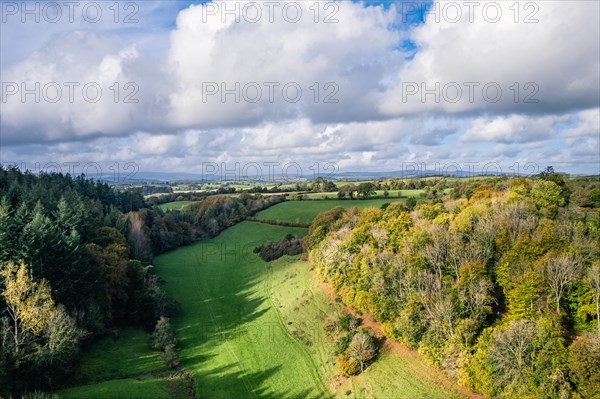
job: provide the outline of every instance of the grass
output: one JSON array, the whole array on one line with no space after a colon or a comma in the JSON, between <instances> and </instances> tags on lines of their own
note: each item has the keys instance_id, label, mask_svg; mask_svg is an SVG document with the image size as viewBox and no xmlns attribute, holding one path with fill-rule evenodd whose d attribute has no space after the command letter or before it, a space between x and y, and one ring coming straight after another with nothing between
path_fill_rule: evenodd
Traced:
<instances>
[{"instance_id":1,"label":"grass","mask_svg":"<svg viewBox=\"0 0 600 399\"><path fill-rule=\"evenodd\" d=\"M159 352L154 351L148 346L149 334L139 328L125 328L115 336L101 338L84 352L75 372L75 382L81 385L56 392L62 398L94 399L99 398L129 398L133 399L158 398L170 398L169 389L178 380L166 377L169 372L162 361Z\"/></svg>"},{"instance_id":2,"label":"grass","mask_svg":"<svg viewBox=\"0 0 600 399\"><path fill-rule=\"evenodd\" d=\"M165 288L169 294L174 295L182 305L182 314L173 321L180 341L180 363L195 376L197 398L324 398L328 394L312 358L298 341L290 338L277 310L271 304L269 297L268 272L266 264L252 252L253 248L266 241L280 239L289 233L302 236L307 230L267 225L246 221L224 231L216 238L195 244L157 257L154 262L157 271L166 281Z\"/></svg>"},{"instance_id":3,"label":"grass","mask_svg":"<svg viewBox=\"0 0 600 399\"><path fill-rule=\"evenodd\" d=\"M170 399L171 397L169 390L164 378L152 378L139 380L131 378L114 380L93 384L80 386L63 390L58 393L59 397L65 399L96 399L100 398L105 399Z\"/></svg>"},{"instance_id":4,"label":"grass","mask_svg":"<svg viewBox=\"0 0 600 399\"><path fill-rule=\"evenodd\" d=\"M151 349L148 344L149 334L138 328L128 328L119 332L118 336L101 338L85 351L77 368L76 374L78 383L88 383L128 377L160 373L167 371L160 357L160 353Z\"/></svg>"},{"instance_id":5,"label":"grass","mask_svg":"<svg viewBox=\"0 0 600 399\"><path fill-rule=\"evenodd\" d=\"M256 214L257 218L263 220L281 222L303 223L308 224L320 213L327 211L337 206L365 208L370 207L379 207L385 203L401 201L397 198L390 198L388 199L352 200L338 200L316 201L288 201L277 204Z\"/></svg>"},{"instance_id":6,"label":"grass","mask_svg":"<svg viewBox=\"0 0 600 399\"><path fill-rule=\"evenodd\" d=\"M333 354L333 340L324 333L324 323L325 317L338 309L327 293L315 285L315 277L310 271L310 264L295 257L284 257L270 264L270 288L273 304L278 309L284 323L288 328L291 335L304 342L305 350L311 355L335 397L350 398L440 399L456 398L460 397L455 387L444 387L446 380L421 357L414 352L410 357L394 353L384 353L361 375L348 378L339 378ZM350 391L350 395L345 394Z\"/></svg>"},{"instance_id":7,"label":"grass","mask_svg":"<svg viewBox=\"0 0 600 399\"><path fill-rule=\"evenodd\" d=\"M164 211L165 212L169 210L180 210L184 207L183 206L191 204L197 201L174 201L172 202L165 203L158 205L160 209Z\"/></svg>"}]
</instances>

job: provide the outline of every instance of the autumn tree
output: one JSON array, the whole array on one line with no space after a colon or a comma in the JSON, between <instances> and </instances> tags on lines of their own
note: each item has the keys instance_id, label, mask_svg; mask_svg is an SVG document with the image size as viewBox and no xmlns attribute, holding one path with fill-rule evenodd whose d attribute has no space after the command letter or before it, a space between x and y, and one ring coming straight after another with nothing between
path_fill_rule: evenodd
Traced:
<instances>
[{"instance_id":1,"label":"autumn tree","mask_svg":"<svg viewBox=\"0 0 600 399\"><path fill-rule=\"evenodd\" d=\"M348 354L359 363L360 367L360 371L363 372L366 364L375 357L376 351L376 346L372 337L369 333L363 331L359 331L353 336L349 346L348 347Z\"/></svg>"},{"instance_id":2,"label":"autumn tree","mask_svg":"<svg viewBox=\"0 0 600 399\"><path fill-rule=\"evenodd\" d=\"M68 314L62 305L57 306L51 296L50 289L45 280L37 281L32 279L26 265L22 263L18 266L12 263L8 263L0 270L0 274L3 278L5 287L2 296L6 303L8 316L3 319L3 333L13 338L11 347L17 358L17 364L31 362L38 367L45 368L67 363L78 350L80 340L85 334L83 330L77 327L75 320Z\"/></svg>"},{"instance_id":3,"label":"autumn tree","mask_svg":"<svg viewBox=\"0 0 600 399\"><path fill-rule=\"evenodd\" d=\"M596 309L597 327L599 335L600 333L600 261L596 261L589 270L588 273L589 285L593 292L595 300Z\"/></svg>"},{"instance_id":4,"label":"autumn tree","mask_svg":"<svg viewBox=\"0 0 600 399\"><path fill-rule=\"evenodd\" d=\"M556 313L560 315L560 302L570 284L579 276L582 264L582 259L575 255L570 253L564 253L557 256L552 256L545 262L545 275L550 288L554 296L554 300L556 304Z\"/></svg>"},{"instance_id":5,"label":"autumn tree","mask_svg":"<svg viewBox=\"0 0 600 399\"><path fill-rule=\"evenodd\" d=\"M54 305L49 288L44 281L39 282L32 280L24 262L18 266L12 263L8 263L0 270L0 274L4 280L4 290L2 294L6 304L10 325L9 333L12 338L15 352L18 353L22 347L28 345L34 337L41 334L50 317L50 313Z\"/></svg>"},{"instance_id":6,"label":"autumn tree","mask_svg":"<svg viewBox=\"0 0 600 399\"><path fill-rule=\"evenodd\" d=\"M128 217L130 226L129 227L128 241L131 247L131 254L134 259L145 260L149 258L151 254L150 241L148 237L147 228L145 225L139 212L130 212Z\"/></svg>"}]
</instances>

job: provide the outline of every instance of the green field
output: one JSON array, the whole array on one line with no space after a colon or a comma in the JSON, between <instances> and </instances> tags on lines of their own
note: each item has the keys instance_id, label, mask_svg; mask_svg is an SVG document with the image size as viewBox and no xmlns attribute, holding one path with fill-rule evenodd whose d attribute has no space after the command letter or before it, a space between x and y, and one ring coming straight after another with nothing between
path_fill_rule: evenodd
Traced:
<instances>
[{"instance_id":1,"label":"green field","mask_svg":"<svg viewBox=\"0 0 600 399\"><path fill-rule=\"evenodd\" d=\"M169 210L180 210L184 207L183 206L191 204L197 201L174 201L172 202L165 203L158 205L160 209L164 211L165 212Z\"/></svg>"},{"instance_id":2,"label":"green field","mask_svg":"<svg viewBox=\"0 0 600 399\"><path fill-rule=\"evenodd\" d=\"M288 201L280 203L255 214L258 219L269 221L298 223L309 224L318 214L329 210L335 207L340 206L347 208L350 207L364 208L371 207L379 207L386 203L397 202L401 200L397 198L391 198L387 199L353 200L299 201Z\"/></svg>"},{"instance_id":3,"label":"green field","mask_svg":"<svg viewBox=\"0 0 600 399\"><path fill-rule=\"evenodd\" d=\"M58 392L59 398L70 399L96 399L100 398L105 399L171 399L172 397L169 391L165 378L156 378L140 379L128 378L124 379L114 380L71 388Z\"/></svg>"},{"instance_id":4,"label":"green field","mask_svg":"<svg viewBox=\"0 0 600 399\"><path fill-rule=\"evenodd\" d=\"M58 392L59 396L63 398L126 398L169 398L167 391L167 382L168 369L164 366L159 353L150 349L148 344L149 334L139 329L133 328L126 328L113 337L105 337L97 341L83 353L82 358L76 369L75 382L81 385Z\"/></svg>"},{"instance_id":5,"label":"green field","mask_svg":"<svg viewBox=\"0 0 600 399\"><path fill-rule=\"evenodd\" d=\"M182 304L182 312L174 324L179 334L181 364L195 376L197 396L201 398L321 398L327 396L327 391L313 362L300 343L287 337L287 331L277 310L270 304L267 265L251 252L254 247L268 240L280 239L289 233L298 235L304 233L305 229L286 228L250 222L243 222L226 230L214 239L188 246L156 258L154 262L157 271L167 282L164 288Z\"/></svg>"}]
</instances>

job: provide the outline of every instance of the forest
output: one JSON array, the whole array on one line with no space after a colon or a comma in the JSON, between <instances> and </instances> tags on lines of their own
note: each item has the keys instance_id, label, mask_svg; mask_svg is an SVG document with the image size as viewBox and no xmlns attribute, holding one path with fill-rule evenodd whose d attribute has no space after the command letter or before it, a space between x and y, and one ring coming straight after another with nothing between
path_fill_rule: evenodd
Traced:
<instances>
[{"instance_id":1,"label":"forest","mask_svg":"<svg viewBox=\"0 0 600 399\"><path fill-rule=\"evenodd\" d=\"M449 376L488 398L600 398L600 184L596 178L568 178L549 169L532 178L501 178L460 181L452 184L451 192L430 202L420 202L412 212L401 204L391 204L378 209L335 208L318 216L311 225L306 245L319 277L330 285L345 304L373 317L380 323L387 337L415 348Z\"/></svg>"},{"instance_id":2,"label":"forest","mask_svg":"<svg viewBox=\"0 0 600 399\"><path fill-rule=\"evenodd\" d=\"M152 261L154 256L200 239L216 236L222 230L281 200L279 196L267 197L246 194L235 197L212 196L181 211L164 213L158 207L150 208L138 190L118 191L104 183L67 175L22 173L17 168L0 168L0 397L18 396L22 393L59 387L68 382L82 347L92 342L115 326L133 324L151 331L161 318L173 317L178 312L178 304L161 290L160 280L153 270Z\"/></svg>"}]
</instances>

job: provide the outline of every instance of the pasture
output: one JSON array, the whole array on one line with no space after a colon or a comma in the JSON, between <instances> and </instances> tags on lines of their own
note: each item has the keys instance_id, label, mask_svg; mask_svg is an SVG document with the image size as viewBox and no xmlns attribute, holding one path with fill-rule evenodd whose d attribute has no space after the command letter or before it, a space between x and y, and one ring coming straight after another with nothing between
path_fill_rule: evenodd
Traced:
<instances>
[{"instance_id":1,"label":"pasture","mask_svg":"<svg viewBox=\"0 0 600 399\"><path fill-rule=\"evenodd\" d=\"M339 206L347 208L352 207L362 208L373 207L381 207L382 204L401 201L401 199L395 198L387 199L348 200L328 200L320 201L316 200L296 201L288 201L277 204L256 214L256 218L261 220L277 222L283 222L309 224L318 214Z\"/></svg>"}]
</instances>

